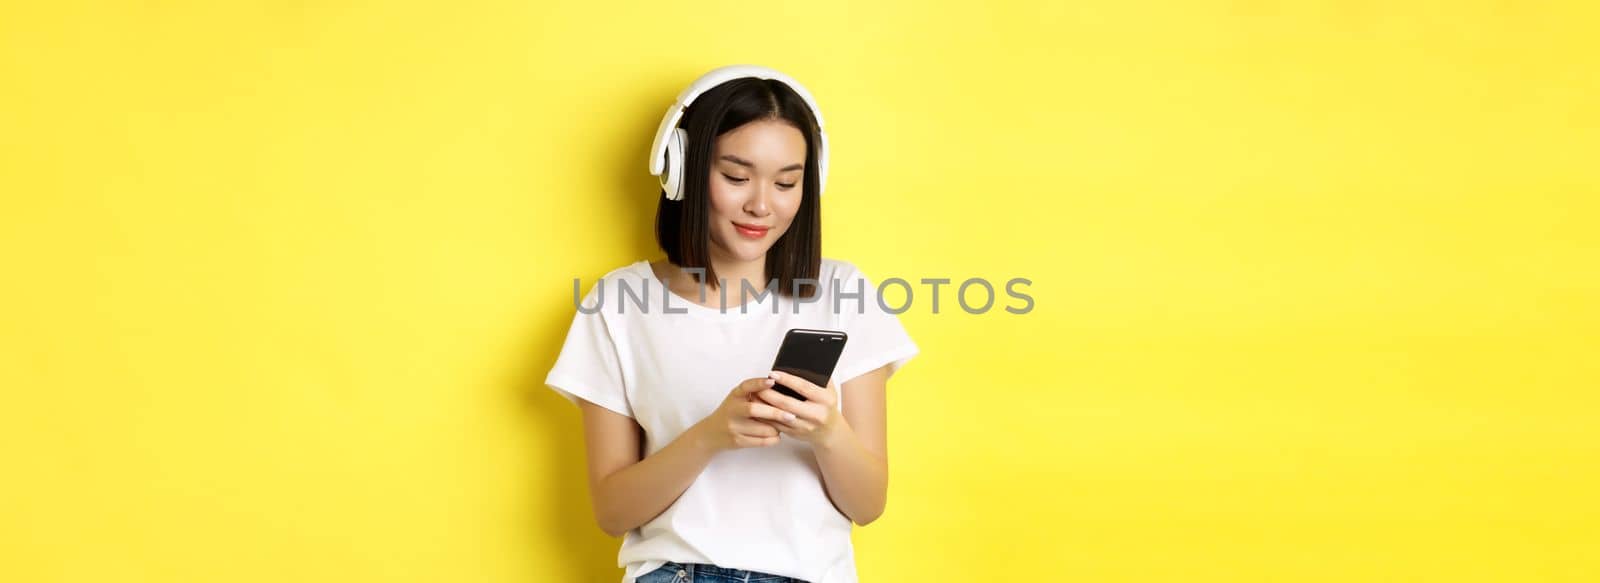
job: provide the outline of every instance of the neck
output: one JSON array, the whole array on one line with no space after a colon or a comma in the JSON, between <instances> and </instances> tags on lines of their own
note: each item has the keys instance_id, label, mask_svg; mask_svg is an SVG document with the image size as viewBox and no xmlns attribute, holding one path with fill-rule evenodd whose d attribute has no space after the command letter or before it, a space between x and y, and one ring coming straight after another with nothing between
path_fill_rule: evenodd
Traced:
<instances>
[{"instance_id":1,"label":"neck","mask_svg":"<svg viewBox=\"0 0 1600 583\"><path fill-rule=\"evenodd\" d=\"M725 256L714 247L711 251L710 262L718 278L725 281L730 294L735 294L747 287L757 293L764 291L768 283L765 271L765 256L750 260L746 260ZM718 290L716 281L708 281L707 285L709 290L714 292Z\"/></svg>"}]
</instances>

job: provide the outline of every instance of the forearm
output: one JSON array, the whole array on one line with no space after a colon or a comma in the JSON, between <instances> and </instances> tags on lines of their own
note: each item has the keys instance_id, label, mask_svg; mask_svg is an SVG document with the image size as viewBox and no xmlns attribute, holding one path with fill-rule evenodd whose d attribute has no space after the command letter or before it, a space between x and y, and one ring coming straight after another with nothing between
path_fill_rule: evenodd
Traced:
<instances>
[{"instance_id":1,"label":"forearm","mask_svg":"<svg viewBox=\"0 0 1600 583\"><path fill-rule=\"evenodd\" d=\"M693 483L716 453L702 436L700 426L696 424L662 449L627 467L612 473L600 481L594 493L596 516L602 530L613 536L620 536L660 515Z\"/></svg>"},{"instance_id":2,"label":"forearm","mask_svg":"<svg viewBox=\"0 0 1600 583\"><path fill-rule=\"evenodd\" d=\"M828 494L840 511L858 525L866 525L881 515L886 505L888 470L886 460L877 456L866 447L845 421L841 417L838 427L813 447L822 473Z\"/></svg>"}]
</instances>

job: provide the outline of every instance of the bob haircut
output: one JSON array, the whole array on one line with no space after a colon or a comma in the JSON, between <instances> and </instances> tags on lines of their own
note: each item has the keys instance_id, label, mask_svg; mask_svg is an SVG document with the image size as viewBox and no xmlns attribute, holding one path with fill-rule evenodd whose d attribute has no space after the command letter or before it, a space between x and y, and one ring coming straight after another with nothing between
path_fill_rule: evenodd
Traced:
<instances>
[{"instance_id":1,"label":"bob haircut","mask_svg":"<svg viewBox=\"0 0 1600 583\"><path fill-rule=\"evenodd\" d=\"M684 197L677 201L667 199L664 191L659 199L656 220L657 243L672 263L684 269L701 268L705 273L690 272L702 286L708 281L722 283L710 262L710 180L713 145L717 137L753 121L770 119L784 121L801 131L807 141L800 204L790 228L767 250L764 275L770 283L776 283L778 295L811 298L816 294L821 260L817 125L806 101L782 81L749 77L727 81L703 93L687 107L679 124L688 134L684 157Z\"/></svg>"}]
</instances>

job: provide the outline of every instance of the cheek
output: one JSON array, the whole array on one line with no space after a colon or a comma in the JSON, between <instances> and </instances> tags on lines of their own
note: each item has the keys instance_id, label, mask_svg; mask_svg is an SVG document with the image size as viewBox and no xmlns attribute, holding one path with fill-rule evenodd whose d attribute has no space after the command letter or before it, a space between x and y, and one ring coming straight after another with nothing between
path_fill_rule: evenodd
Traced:
<instances>
[{"instance_id":1,"label":"cheek","mask_svg":"<svg viewBox=\"0 0 1600 583\"><path fill-rule=\"evenodd\" d=\"M713 179L709 185L710 212L717 217L727 217L736 216L739 209L741 196L737 189L719 180Z\"/></svg>"},{"instance_id":2,"label":"cheek","mask_svg":"<svg viewBox=\"0 0 1600 583\"><path fill-rule=\"evenodd\" d=\"M785 225L791 224L798 211L801 204L801 199L798 193L795 196L782 199L782 202L776 205L773 210L780 218L781 223Z\"/></svg>"}]
</instances>

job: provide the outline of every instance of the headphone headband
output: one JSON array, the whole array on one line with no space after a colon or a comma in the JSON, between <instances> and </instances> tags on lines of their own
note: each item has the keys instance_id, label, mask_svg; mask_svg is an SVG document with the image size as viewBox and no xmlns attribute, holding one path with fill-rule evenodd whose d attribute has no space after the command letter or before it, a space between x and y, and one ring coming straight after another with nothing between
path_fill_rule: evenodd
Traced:
<instances>
[{"instance_id":1,"label":"headphone headband","mask_svg":"<svg viewBox=\"0 0 1600 583\"><path fill-rule=\"evenodd\" d=\"M719 67L704 74L688 86L667 109L652 143L648 168L651 174L659 177L663 188L670 200L681 200L683 191L682 172L684 146L687 140L686 132L677 127L686 108L703 93L725 82L746 77L778 80L793 89L807 104L816 122L818 135L818 191L820 195L826 185L827 171L827 139L820 110L810 92L792 78L771 68L746 64Z\"/></svg>"}]
</instances>

